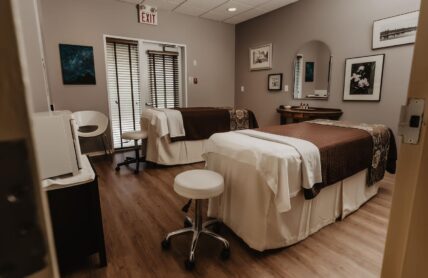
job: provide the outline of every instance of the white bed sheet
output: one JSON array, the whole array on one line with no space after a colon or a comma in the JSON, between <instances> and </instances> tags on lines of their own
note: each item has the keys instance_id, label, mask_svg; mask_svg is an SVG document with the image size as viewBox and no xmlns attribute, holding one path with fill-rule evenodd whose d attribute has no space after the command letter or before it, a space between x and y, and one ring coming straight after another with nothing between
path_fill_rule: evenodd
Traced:
<instances>
[{"instance_id":1,"label":"white bed sheet","mask_svg":"<svg viewBox=\"0 0 428 278\"><path fill-rule=\"evenodd\" d=\"M195 163L203 161L202 154L204 152L206 140L184 141L171 142L169 135L169 131L166 116L164 112L152 109L144 109L141 118L141 122L142 128L148 131L148 140L145 152L146 152L146 160L152 162L163 165L175 165Z\"/></svg>"},{"instance_id":2,"label":"white bed sheet","mask_svg":"<svg viewBox=\"0 0 428 278\"><path fill-rule=\"evenodd\" d=\"M208 212L209 216L219 218L247 243L251 248L260 251L288 246L302 240L327 225L335 222L338 217L345 217L357 209L365 202L376 194L378 190L378 185L366 187L366 179L367 171L363 171L338 183L324 188L313 200L305 200L301 186L301 165L300 156L295 149L289 146L233 133L226 136L213 136L207 144L205 156L207 163L206 167L223 175L225 179L225 191L221 196L210 200ZM288 209L284 210L284 206L278 206L278 192L288 193ZM277 191L272 189L272 181L277 182ZM287 194L282 194L282 203L286 202Z\"/></svg>"}]
</instances>

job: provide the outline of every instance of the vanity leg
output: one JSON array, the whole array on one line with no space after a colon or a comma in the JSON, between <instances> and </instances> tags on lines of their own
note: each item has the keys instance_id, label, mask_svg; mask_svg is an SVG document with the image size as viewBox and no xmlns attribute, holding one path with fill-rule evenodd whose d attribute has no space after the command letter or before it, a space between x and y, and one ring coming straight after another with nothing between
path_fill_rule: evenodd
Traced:
<instances>
[{"instance_id":1,"label":"vanity leg","mask_svg":"<svg viewBox=\"0 0 428 278\"><path fill-rule=\"evenodd\" d=\"M280 118L280 125L284 125L287 124L287 118L283 115L281 113Z\"/></svg>"}]
</instances>

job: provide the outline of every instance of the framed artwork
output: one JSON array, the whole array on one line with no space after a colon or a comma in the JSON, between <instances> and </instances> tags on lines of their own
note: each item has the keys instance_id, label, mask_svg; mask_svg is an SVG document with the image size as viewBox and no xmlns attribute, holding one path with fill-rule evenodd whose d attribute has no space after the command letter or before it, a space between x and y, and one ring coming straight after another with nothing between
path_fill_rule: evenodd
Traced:
<instances>
[{"instance_id":1,"label":"framed artwork","mask_svg":"<svg viewBox=\"0 0 428 278\"><path fill-rule=\"evenodd\" d=\"M306 62L305 65L305 82L313 82L314 80L314 62Z\"/></svg>"},{"instance_id":2,"label":"framed artwork","mask_svg":"<svg viewBox=\"0 0 428 278\"><path fill-rule=\"evenodd\" d=\"M89 46L72 45L64 44L59 45L63 84L81 85L82 84L96 84L94 64L93 47Z\"/></svg>"},{"instance_id":3,"label":"framed artwork","mask_svg":"<svg viewBox=\"0 0 428 278\"><path fill-rule=\"evenodd\" d=\"M271 91L281 91L282 87L282 73L277 73L279 74L269 74L268 77L268 90Z\"/></svg>"},{"instance_id":4,"label":"framed artwork","mask_svg":"<svg viewBox=\"0 0 428 278\"><path fill-rule=\"evenodd\" d=\"M345 66L345 79L343 100L348 101L380 101L381 97L381 91L384 60L386 55L382 54L380 55L352 58L346 59Z\"/></svg>"},{"instance_id":5,"label":"framed artwork","mask_svg":"<svg viewBox=\"0 0 428 278\"><path fill-rule=\"evenodd\" d=\"M373 25L373 31L372 48L375 49L388 47L407 44L411 44L415 42L419 15L419 10L414 12L408 13L375 21Z\"/></svg>"},{"instance_id":6,"label":"framed artwork","mask_svg":"<svg viewBox=\"0 0 428 278\"><path fill-rule=\"evenodd\" d=\"M272 45L271 43L252 48L249 49L250 66L250 70L254 70L271 69L272 67Z\"/></svg>"}]
</instances>

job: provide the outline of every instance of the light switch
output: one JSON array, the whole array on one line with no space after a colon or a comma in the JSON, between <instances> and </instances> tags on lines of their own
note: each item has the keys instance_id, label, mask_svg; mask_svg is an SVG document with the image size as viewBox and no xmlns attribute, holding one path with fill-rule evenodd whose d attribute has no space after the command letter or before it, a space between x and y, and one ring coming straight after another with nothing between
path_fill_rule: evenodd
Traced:
<instances>
[{"instance_id":1,"label":"light switch","mask_svg":"<svg viewBox=\"0 0 428 278\"><path fill-rule=\"evenodd\" d=\"M198 84L198 79L199 78L195 77L193 79L193 84Z\"/></svg>"},{"instance_id":2,"label":"light switch","mask_svg":"<svg viewBox=\"0 0 428 278\"><path fill-rule=\"evenodd\" d=\"M245 87L243 86L241 86L241 92L245 92Z\"/></svg>"},{"instance_id":3,"label":"light switch","mask_svg":"<svg viewBox=\"0 0 428 278\"><path fill-rule=\"evenodd\" d=\"M197 66L197 60L193 60L193 66Z\"/></svg>"},{"instance_id":4,"label":"light switch","mask_svg":"<svg viewBox=\"0 0 428 278\"><path fill-rule=\"evenodd\" d=\"M289 90L289 89L288 85L284 85L284 92L288 92Z\"/></svg>"}]
</instances>

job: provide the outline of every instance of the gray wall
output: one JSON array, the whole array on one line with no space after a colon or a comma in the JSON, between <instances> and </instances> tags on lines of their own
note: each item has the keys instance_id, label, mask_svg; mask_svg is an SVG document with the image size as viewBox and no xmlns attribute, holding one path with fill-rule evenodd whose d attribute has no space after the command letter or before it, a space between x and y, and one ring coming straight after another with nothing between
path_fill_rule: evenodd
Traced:
<instances>
[{"instance_id":1,"label":"gray wall","mask_svg":"<svg viewBox=\"0 0 428 278\"><path fill-rule=\"evenodd\" d=\"M43 14L42 23L48 74L52 102L56 109L81 110L97 110L108 114L108 106L103 38L104 34L178 43L187 45L188 76L198 77L198 85L188 84L188 106L234 106L235 38L235 26L180 14L159 11L159 26L152 26L138 23L136 6L113 0L40 0ZM79 44L93 46L94 51L96 78L97 85L63 85L62 81L58 43ZM193 60L197 60L197 66L193 66Z\"/></svg>"},{"instance_id":2,"label":"gray wall","mask_svg":"<svg viewBox=\"0 0 428 278\"><path fill-rule=\"evenodd\" d=\"M236 29L236 59L235 104L253 109L261 126L279 124L279 117L275 110L280 104L298 104L299 101L292 100L293 80L293 59L296 52L305 42L312 40L321 40L329 46L333 57L330 97L328 101L307 101L311 106L341 108L344 112L343 119L371 123L382 123L386 124L396 131L398 125L400 105L405 104L413 53L413 45L401 46L371 51L372 25L374 20L392 16L419 9L420 0L366 0L354 1L332 0L301 0L296 3L238 25ZM342 102L345 58L386 53L382 91L382 100L378 103L356 102ZM256 45L273 42L273 70L249 72L248 48ZM289 92L267 93L267 74L278 72L284 72L285 83L289 85ZM245 85L245 92L240 91L240 85Z\"/></svg>"}]
</instances>

